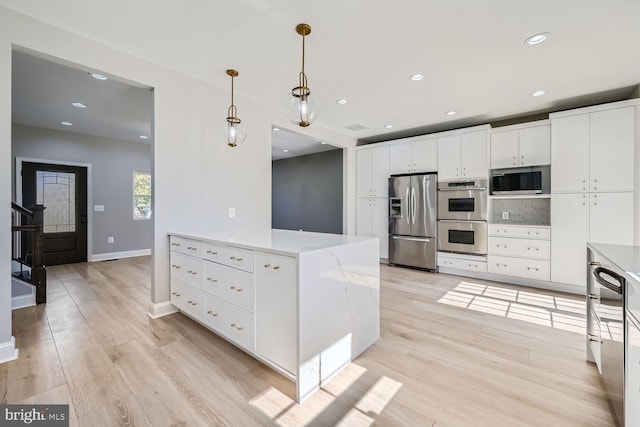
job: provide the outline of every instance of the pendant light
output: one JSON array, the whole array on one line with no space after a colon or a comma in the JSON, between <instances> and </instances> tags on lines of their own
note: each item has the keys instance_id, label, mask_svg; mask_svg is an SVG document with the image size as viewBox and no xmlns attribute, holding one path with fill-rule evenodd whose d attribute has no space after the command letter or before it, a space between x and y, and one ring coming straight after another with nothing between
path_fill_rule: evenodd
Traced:
<instances>
[{"instance_id":1,"label":"pendant light","mask_svg":"<svg viewBox=\"0 0 640 427\"><path fill-rule=\"evenodd\" d=\"M242 125L237 113L237 108L234 104L234 78L238 76L239 74L237 70L229 69L225 73L231 77L231 105L228 109L228 113L225 122L225 133L229 147L235 147L246 139L247 134Z\"/></svg>"},{"instance_id":2,"label":"pendant light","mask_svg":"<svg viewBox=\"0 0 640 427\"><path fill-rule=\"evenodd\" d=\"M304 71L305 59L305 37L311 33L311 27L307 24L303 23L296 26L296 32L302 36L302 70L299 74L299 78L298 85L292 89L288 97L288 101L287 116L291 122L302 127L308 127L317 117L319 110L317 103L310 99L311 92L308 86L307 78Z\"/></svg>"}]
</instances>

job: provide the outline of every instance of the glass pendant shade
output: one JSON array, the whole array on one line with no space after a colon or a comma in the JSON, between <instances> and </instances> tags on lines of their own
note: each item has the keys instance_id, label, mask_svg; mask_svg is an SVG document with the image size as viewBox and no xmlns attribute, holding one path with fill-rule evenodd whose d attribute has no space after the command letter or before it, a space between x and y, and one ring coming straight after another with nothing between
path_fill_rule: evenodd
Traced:
<instances>
[{"instance_id":1,"label":"glass pendant shade","mask_svg":"<svg viewBox=\"0 0 640 427\"><path fill-rule=\"evenodd\" d=\"M302 127L306 127L313 123L317 117L319 112L319 106L315 101L311 99L309 88L301 87L295 87L287 97L287 116L290 121L295 124Z\"/></svg>"},{"instance_id":2,"label":"glass pendant shade","mask_svg":"<svg viewBox=\"0 0 640 427\"><path fill-rule=\"evenodd\" d=\"M224 134L227 140L227 144L231 147L235 147L246 139L247 134L245 129L243 125L240 120L235 121L227 119L224 122Z\"/></svg>"}]
</instances>

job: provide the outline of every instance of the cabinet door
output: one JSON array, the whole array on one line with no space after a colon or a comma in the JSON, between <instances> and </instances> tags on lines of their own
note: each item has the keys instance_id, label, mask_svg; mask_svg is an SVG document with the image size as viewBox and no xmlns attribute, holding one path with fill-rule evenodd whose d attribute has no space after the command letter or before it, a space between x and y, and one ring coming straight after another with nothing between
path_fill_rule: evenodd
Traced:
<instances>
[{"instance_id":1,"label":"cabinet door","mask_svg":"<svg viewBox=\"0 0 640 427\"><path fill-rule=\"evenodd\" d=\"M297 291L297 262L295 258L256 252L255 287L255 322L256 350L257 354L291 373L296 373L297 355L297 339L298 321L297 312L298 308Z\"/></svg>"},{"instance_id":2,"label":"cabinet door","mask_svg":"<svg viewBox=\"0 0 640 427\"><path fill-rule=\"evenodd\" d=\"M624 399L625 405L625 425L630 426L635 425L640 419L640 405L637 404L640 402L640 329L635 318L628 314L626 316L625 359L626 370L625 375L625 395Z\"/></svg>"},{"instance_id":3,"label":"cabinet door","mask_svg":"<svg viewBox=\"0 0 640 427\"><path fill-rule=\"evenodd\" d=\"M551 132L551 187L552 193L576 193L589 191L589 159L590 119L588 114L579 115L552 119Z\"/></svg>"},{"instance_id":4,"label":"cabinet door","mask_svg":"<svg viewBox=\"0 0 640 427\"><path fill-rule=\"evenodd\" d=\"M518 166L519 162L518 151L519 131L517 130L498 132L491 134L491 148L490 153L491 159L490 163L492 169L498 169Z\"/></svg>"},{"instance_id":5,"label":"cabinet door","mask_svg":"<svg viewBox=\"0 0 640 427\"><path fill-rule=\"evenodd\" d=\"M390 174L398 174L409 173L413 171L412 152L412 147L410 142L404 142L389 147L390 153Z\"/></svg>"},{"instance_id":6,"label":"cabinet door","mask_svg":"<svg viewBox=\"0 0 640 427\"><path fill-rule=\"evenodd\" d=\"M434 172L438 170L438 141L434 138L429 139L412 141L413 171L423 173L430 172Z\"/></svg>"},{"instance_id":7,"label":"cabinet door","mask_svg":"<svg viewBox=\"0 0 640 427\"><path fill-rule=\"evenodd\" d=\"M438 138L438 150L437 154L438 158L438 180L440 181L457 179L461 177L460 165L461 135L452 135L450 136L442 137Z\"/></svg>"},{"instance_id":8,"label":"cabinet door","mask_svg":"<svg viewBox=\"0 0 640 427\"><path fill-rule=\"evenodd\" d=\"M562 283L586 286L586 248L589 219L588 194L552 194L551 199L551 281Z\"/></svg>"},{"instance_id":9,"label":"cabinet door","mask_svg":"<svg viewBox=\"0 0 640 427\"><path fill-rule=\"evenodd\" d=\"M361 236L373 236L373 232L372 203L373 203L371 198L358 198L357 201L356 235Z\"/></svg>"},{"instance_id":10,"label":"cabinet door","mask_svg":"<svg viewBox=\"0 0 640 427\"><path fill-rule=\"evenodd\" d=\"M622 193L590 193L589 242L596 243L627 245L633 245L634 213L633 192L624 192Z\"/></svg>"},{"instance_id":11,"label":"cabinet door","mask_svg":"<svg viewBox=\"0 0 640 427\"><path fill-rule=\"evenodd\" d=\"M488 178L487 137L487 131L477 131L461 135L461 159L462 177L467 178Z\"/></svg>"},{"instance_id":12,"label":"cabinet door","mask_svg":"<svg viewBox=\"0 0 640 427\"><path fill-rule=\"evenodd\" d=\"M634 191L634 134L635 128L634 124L635 114L634 107L628 107L611 110L591 113L590 175L590 188L592 192L625 191Z\"/></svg>"},{"instance_id":13,"label":"cabinet door","mask_svg":"<svg viewBox=\"0 0 640 427\"><path fill-rule=\"evenodd\" d=\"M372 192L373 162L373 149L357 150L356 157L356 184L357 188L356 191L357 197L370 197Z\"/></svg>"},{"instance_id":14,"label":"cabinet door","mask_svg":"<svg viewBox=\"0 0 640 427\"><path fill-rule=\"evenodd\" d=\"M377 198L372 200L372 235L379 238L380 250L380 258L388 258L388 231L389 227L388 216L388 199L384 198Z\"/></svg>"},{"instance_id":15,"label":"cabinet door","mask_svg":"<svg viewBox=\"0 0 640 427\"><path fill-rule=\"evenodd\" d=\"M551 139L550 130L550 125L519 129L519 165L522 166L549 165L551 160L551 156L550 152L551 148L550 139Z\"/></svg>"},{"instance_id":16,"label":"cabinet door","mask_svg":"<svg viewBox=\"0 0 640 427\"><path fill-rule=\"evenodd\" d=\"M390 175L389 159L390 155L390 148L386 146L384 147L378 147L373 149L372 178L372 191L373 189L372 197L388 197L388 179Z\"/></svg>"}]
</instances>

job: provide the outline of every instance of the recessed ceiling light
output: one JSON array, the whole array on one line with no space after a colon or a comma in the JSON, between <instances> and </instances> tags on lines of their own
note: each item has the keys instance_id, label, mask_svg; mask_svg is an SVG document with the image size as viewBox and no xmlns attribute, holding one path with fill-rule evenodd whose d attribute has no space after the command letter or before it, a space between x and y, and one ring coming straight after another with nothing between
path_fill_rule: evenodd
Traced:
<instances>
[{"instance_id":1,"label":"recessed ceiling light","mask_svg":"<svg viewBox=\"0 0 640 427\"><path fill-rule=\"evenodd\" d=\"M86 105L81 102L71 102L71 105L77 108L78 108L82 109L87 107Z\"/></svg>"},{"instance_id":2,"label":"recessed ceiling light","mask_svg":"<svg viewBox=\"0 0 640 427\"><path fill-rule=\"evenodd\" d=\"M321 142L321 145L326 145L327 143L328 142L323 142L325 141Z\"/></svg>"},{"instance_id":3,"label":"recessed ceiling light","mask_svg":"<svg viewBox=\"0 0 640 427\"><path fill-rule=\"evenodd\" d=\"M288 149L283 149L282 151L286 153L290 152L289 151Z\"/></svg>"},{"instance_id":4,"label":"recessed ceiling light","mask_svg":"<svg viewBox=\"0 0 640 427\"><path fill-rule=\"evenodd\" d=\"M448 116L452 116L456 114L457 114L457 112L452 110L450 111L448 111L444 114Z\"/></svg>"},{"instance_id":5,"label":"recessed ceiling light","mask_svg":"<svg viewBox=\"0 0 640 427\"><path fill-rule=\"evenodd\" d=\"M530 95L534 97L538 97L544 95L545 95L546 92L543 90L538 90L536 91L531 93Z\"/></svg>"},{"instance_id":6,"label":"recessed ceiling light","mask_svg":"<svg viewBox=\"0 0 640 427\"><path fill-rule=\"evenodd\" d=\"M417 73L418 74L411 75L410 78L411 80L416 81L422 80L425 77L421 74Z\"/></svg>"},{"instance_id":7,"label":"recessed ceiling light","mask_svg":"<svg viewBox=\"0 0 640 427\"><path fill-rule=\"evenodd\" d=\"M280 131L280 128L277 127L273 127L272 130L278 132L276 131Z\"/></svg>"},{"instance_id":8,"label":"recessed ceiling light","mask_svg":"<svg viewBox=\"0 0 640 427\"><path fill-rule=\"evenodd\" d=\"M148 136L144 135L140 135L139 138L142 139L148 139Z\"/></svg>"},{"instance_id":9,"label":"recessed ceiling light","mask_svg":"<svg viewBox=\"0 0 640 427\"><path fill-rule=\"evenodd\" d=\"M383 126L385 127L383 128L389 129L393 128L393 125L389 124L387 124Z\"/></svg>"},{"instance_id":10,"label":"recessed ceiling light","mask_svg":"<svg viewBox=\"0 0 640 427\"><path fill-rule=\"evenodd\" d=\"M536 45L542 43L548 38L549 34L550 33L541 33L533 35L525 40L525 43L529 45Z\"/></svg>"},{"instance_id":11,"label":"recessed ceiling light","mask_svg":"<svg viewBox=\"0 0 640 427\"><path fill-rule=\"evenodd\" d=\"M340 105L344 105L348 103L348 100L346 99L339 99L335 102Z\"/></svg>"},{"instance_id":12,"label":"recessed ceiling light","mask_svg":"<svg viewBox=\"0 0 640 427\"><path fill-rule=\"evenodd\" d=\"M103 81L109 79L105 76L97 73L92 73L91 75L94 79L101 80Z\"/></svg>"},{"instance_id":13,"label":"recessed ceiling light","mask_svg":"<svg viewBox=\"0 0 640 427\"><path fill-rule=\"evenodd\" d=\"M72 126L72 123L67 121L62 121L59 123L65 126Z\"/></svg>"}]
</instances>

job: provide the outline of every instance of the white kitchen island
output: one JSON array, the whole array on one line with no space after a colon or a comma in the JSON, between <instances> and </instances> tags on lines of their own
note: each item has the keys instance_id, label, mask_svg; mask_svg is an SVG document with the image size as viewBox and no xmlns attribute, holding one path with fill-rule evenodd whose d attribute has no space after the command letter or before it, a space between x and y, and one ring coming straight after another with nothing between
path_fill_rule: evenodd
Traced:
<instances>
[{"instance_id":1,"label":"white kitchen island","mask_svg":"<svg viewBox=\"0 0 640 427\"><path fill-rule=\"evenodd\" d=\"M378 339L380 334L380 279L378 239L352 236L282 230L267 230L263 232L241 235L224 235L220 233L170 233L171 303L187 315L295 382L298 402L302 401Z\"/></svg>"}]
</instances>

